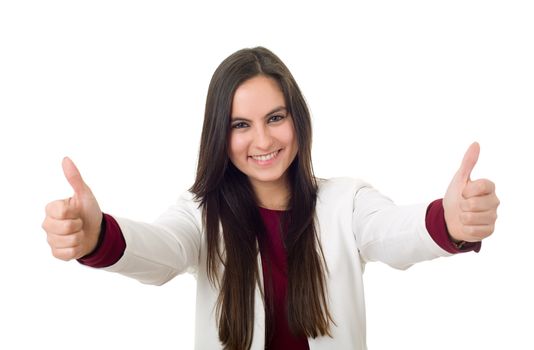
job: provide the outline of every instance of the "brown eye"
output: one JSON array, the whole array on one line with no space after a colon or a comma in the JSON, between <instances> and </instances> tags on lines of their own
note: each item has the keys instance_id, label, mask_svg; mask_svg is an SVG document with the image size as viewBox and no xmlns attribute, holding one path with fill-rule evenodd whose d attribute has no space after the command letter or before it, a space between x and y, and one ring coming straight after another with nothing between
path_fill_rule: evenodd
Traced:
<instances>
[{"instance_id":1,"label":"brown eye","mask_svg":"<svg viewBox=\"0 0 534 350\"><path fill-rule=\"evenodd\" d=\"M284 119L286 117L283 115L274 115L269 118L269 122L277 122Z\"/></svg>"},{"instance_id":2,"label":"brown eye","mask_svg":"<svg viewBox=\"0 0 534 350\"><path fill-rule=\"evenodd\" d=\"M248 127L248 124L244 122L238 122L232 125L233 130L234 129L240 129Z\"/></svg>"}]
</instances>

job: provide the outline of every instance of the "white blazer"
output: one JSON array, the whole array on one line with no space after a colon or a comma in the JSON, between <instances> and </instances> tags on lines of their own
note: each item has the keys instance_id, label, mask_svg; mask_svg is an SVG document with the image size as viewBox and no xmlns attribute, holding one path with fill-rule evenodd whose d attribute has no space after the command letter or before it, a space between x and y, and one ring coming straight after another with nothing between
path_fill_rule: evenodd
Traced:
<instances>
[{"instance_id":1,"label":"white blazer","mask_svg":"<svg viewBox=\"0 0 534 350\"><path fill-rule=\"evenodd\" d=\"M352 349L366 350L366 329L363 278L364 264L371 261L380 261L399 269L405 269L418 262L451 255L436 244L426 230L425 219L427 204L404 206L397 206L390 200L362 181L346 178L337 178L318 181L319 188L316 208L317 228L328 269L327 283L330 311L336 324L332 326L332 337L308 338L310 350ZM201 217L201 211L188 191L171 207L152 224L136 222L128 219L116 218L126 240L126 249L121 259L113 265L104 269L134 278L143 283L160 285L186 271L196 274L197 281L195 349L210 350L222 348L218 338L215 314L215 308L218 292L208 281L206 267L206 245ZM265 318L263 302L260 290L261 286L257 286L255 294L255 312L253 350L264 350Z\"/></svg>"}]
</instances>

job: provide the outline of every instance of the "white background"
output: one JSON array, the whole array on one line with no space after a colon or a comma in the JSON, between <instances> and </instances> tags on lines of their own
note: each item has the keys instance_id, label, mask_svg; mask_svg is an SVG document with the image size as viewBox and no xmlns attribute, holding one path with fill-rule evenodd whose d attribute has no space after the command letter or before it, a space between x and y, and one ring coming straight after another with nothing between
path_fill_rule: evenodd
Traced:
<instances>
[{"instance_id":1,"label":"white background","mask_svg":"<svg viewBox=\"0 0 534 350\"><path fill-rule=\"evenodd\" d=\"M314 119L314 166L318 177L349 176L364 178L399 204L430 201L442 196L471 141L481 143L481 155L472 178L486 177L496 182L501 204L496 232L484 242L481 254L473 253L419 264L402 273L379 263L368 265L365 273L369 349L533 349L534 302L532 205L534 169L532 164L534 101L534 12L530 1L404 1L328 2L328 7L307 1L180 2L164 1L1 1L0 5L0 236L0 349L125 349L192 349L196 282L190 275L180 276L162 287L147 286L121 276L57 260L51 256L41 225L46 202L72 195L61 169L61 159L67 155L75 161L105 212L151 222L193 182L206 92L211 74L224 58L239 48L262 45L274 50L291 69L309 103Z\"/></svg>"}]
</instances>

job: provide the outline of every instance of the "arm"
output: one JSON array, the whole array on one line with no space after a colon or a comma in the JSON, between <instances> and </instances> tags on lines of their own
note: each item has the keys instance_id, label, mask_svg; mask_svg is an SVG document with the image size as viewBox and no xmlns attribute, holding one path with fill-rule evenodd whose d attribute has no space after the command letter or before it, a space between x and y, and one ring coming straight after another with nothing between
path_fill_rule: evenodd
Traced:
<instances>
[{"instance_id":1,"label":"arm","mask_svg":"<svg viewBox=\"0 0 534 350\"><path fill-rule=\"evenodd\" d=\"M433 202L428 208L422 205L408 206L397 206L390 200L369 187L361 188L354 197L353 227L363 259L367 261L382 261L396 268L404 269L417 262L464 251L479 250L481 240L489 236L493 231L497 216L496 212L499 202L495 192L495 186L491 181L483 179L471 182L470 175L478 159L479 149L478 143L473 143L467 151L460 167L448 188L443 201Z\"/></svg>"},{"instance_id":2,"label":"arm","mask_svg":"<svg viewBox=\"0 0 534 350\"><path fill-rule=\"evenodd\" d=\"M423 204L404 206L397 206L389 199L370 187L362 187L356 192L353 202L353 210L352 225L362 259L367 262L374 261L380 261L399 269L405 269L418 262L432 259L453 254L441 248L432 237L426 228L426 221L427 205Z\"/></svg>"},{"instance_id":3,"label":"arm","mask_svg":"<svg viewBox=\"0 0 534 350\"><path fill-rule=\"evenodd\" d=\"M78 170L70 159L63 159L63 170L74 191L74 195L69 198L52 202L46 206L46 216L42 226L46 232L49 244L55 257L64 260L78 259L89 266L101 267L107 270L121 273L145 283L156 284L164 283L176 275L196 266L199 260L201 233L200 210L189 194L182 196L179 201L152 224L142 223L127 219L111 217L102 213L95 197L83 180Z\"/></svg>"},{"instance_id":4,"label":"arm","mask_svg":"<svg viewBox=\"0 0 534 350\"><path fill-rule=\"evenodd\" d=\"M126 247L122 256L115 264L104 268L105 270L119 273L138 280L143 283L160 285L168 281L177 275L190 270L195 270L199 264L201 240L201 224L200 212L190 194L186 193L181 198L153 223L143 223L124 218L114 218L123 235Z\"/></svg>"}]
</instances>

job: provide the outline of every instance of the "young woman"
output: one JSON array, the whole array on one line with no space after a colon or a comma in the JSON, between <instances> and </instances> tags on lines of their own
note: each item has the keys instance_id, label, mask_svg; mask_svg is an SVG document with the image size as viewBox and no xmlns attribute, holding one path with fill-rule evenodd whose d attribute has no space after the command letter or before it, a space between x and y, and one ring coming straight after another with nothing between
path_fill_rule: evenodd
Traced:
<instances>
[{"instance_id":1,"label":"young woman","mask_svg":"<svg viewBox=\"0 0 534 350\"><path fill-rule=\"evenodd\" d=\"M397 206L364 182L347 178L319 179L314 176L311 159L312 133L310 115L304 99L292 75L280 59L266 48L242 49L224 60L214 73L208 91L196 179L191 189L154 223L148 224L102 214L95 198L70 159L64 158L63 165L64 172L75 193L71 198L48 203L43 224L54 256L63 260L78 259L81 263L130 276L144 283L162 284L187 270L197 275L196 349L366 349L365 314L362 277L364 264L370 261L382 261L396 268L405 269L417 262L465 251L479 250L481 240L493 233L498 202L493 182L486 180L470 181L470 173L477 160L479 145L475 143L469 148L443 199L437 200L428 205Z\"/></svg>"}]
</instances>

